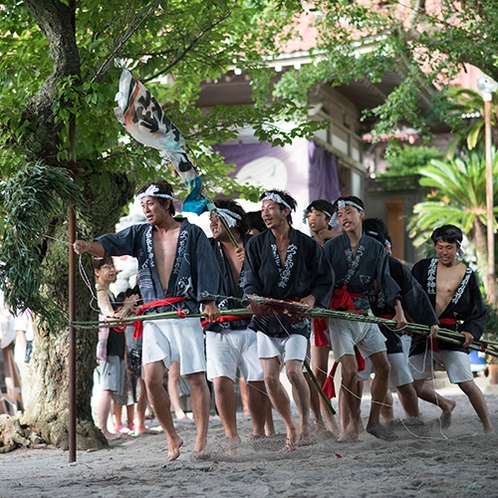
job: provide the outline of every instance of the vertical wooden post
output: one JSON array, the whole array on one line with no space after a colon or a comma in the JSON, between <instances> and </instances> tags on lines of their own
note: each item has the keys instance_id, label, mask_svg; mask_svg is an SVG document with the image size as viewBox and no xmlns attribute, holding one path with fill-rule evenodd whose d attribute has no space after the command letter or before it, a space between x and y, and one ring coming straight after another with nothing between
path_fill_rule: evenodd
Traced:
<instances>
[{"instance_id":1,"label":"vertical wooden post","mask_svg":"<svg viewBox=\"0 0 498 498\"><path fill-rule=\"evenodd\" d=\"M68 429L69 463L76 462L76 331L74 327L70 325L69 332L69 412ZM76 280L76 266L75 261L76 255L72 246L74 244L76 231L76 223L74 209L72 206L68 213L68 237L70 246L69 249L69 307L68 311L70 324L76 320L75 292ZM71 114L69 124L70 158L70 167L73 173L76 169L75 145L76 141L76 119L74 114ZM76 29L75 6L75 0L68 0L68 6L71 11L71 22L74 34Z\"/></svg>"},{"instance_id":2,"label":"vertical wooden post","mask_svg":"<svg viewBox=\"0 0 498 498\"><path fill-rule=\"evenodd\" d=\"M487 300L493 307L496 303L496 277L495 273L494 238L494 214L493 209L494 205L493 192L492 161L491 124L491 101L484 98L485 124L485 138L486 160L486 195L487 217L487 236L488 258L487 293Z\"/></svg>"}]
</instances>

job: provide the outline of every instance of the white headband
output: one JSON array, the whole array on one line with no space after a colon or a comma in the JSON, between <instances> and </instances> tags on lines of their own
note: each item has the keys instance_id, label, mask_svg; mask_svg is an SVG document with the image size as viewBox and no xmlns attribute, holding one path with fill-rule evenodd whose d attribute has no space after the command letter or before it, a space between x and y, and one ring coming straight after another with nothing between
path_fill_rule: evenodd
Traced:
<instances>
[{"instance_id":1,"label":"white headband","mask_svg":"<svg viewBox=\"0 0 498 498\"><path fill-rule=\"evenodd\" d=\"M326 217L330 218L328 223L329 224L327 225L332 227L334 225L331 225L332 215L327 211L315 208L314 206L310 206L310 208L303 211L303 223L306 223L308 216L311 211L315 210L323 212L326 216Z\"/></svg>"},{"instance_id":2,"label":"white headband","mask_svg":"<svg viewBox=\"0 0 498 498\"><path fill-rule=\"evenodd\" d=\"M288 203L284 201L280 195L276 193L272 192L265 192L260 200L261 200L261 202L268 200L270 200L276 203L281 204L288 208L292 211L292 209Z\"/></svg>"},{"instance_id":3,"label":"white headband","mask_svg":"<svg viewBox=\"0 0 498 498\"><path fill-rule=\"evenodd\" d=\"M240 215L228 209L216 207L216 208L211 211L211 213L213 213L219 216L220 215L223 217L226 222L228 227L231 228L235 227L237 223L238 220L239 222L242 218Z\"/></svg>"},{"instance_id":4,"label":"white headband","mask_svg":"<svg viewBox=\"0 0 498 498\"><path fill-rule=\"evenodd\" d=\"M364 211L364 208L362 207L358 204L353 201L349 200L344 200L342 199L337 201L336 207L336 211L333 215L329 223L331 226L335 226L337 223L337 210L344 208L348 205L352 206L356 208L360 211Z\"/></svg>"},{"instance_id":5,"label":"white headband","mask_svg":"<svg viewBox=\"0 0 498 498\"><path fill-rule=\"evenodd\" d=\"M458 255L460 258L464 258L465 254L465 253L462 248L462 242L456 240L455 243L458 247L458 252L457 250ZM444 241L442 236L441 236L434 240L437 241L435 242L442 240Z\"/></svg>"},{"instance_id":6,"label":"white headband","mask_svg":"<svg viewBox=\"0 0 498 498\"><path fill-rule=\"evenodd\" d=\"M388 249L390 255L392 252L392 244L388 241L390 240L385 239L383 243L386 248ZM369 236L379 237L379 233L375 231L371 230L367 230L366 229L365 234Z\"/></svg>"},{"instance_id":7,"label":"white headband","mask_svg":"<svg viewBox=\"0 0 498 498\"><path fill-rule=\"evenodd\" d=\"M159 197L167 199L172 199L172 195L162 193L158 193L159 189L158 185L151 184L147 189L146 191L139 194L138 193L136 197L139 201L140 200L145 197L151 196L152 197Z\"/></svg>"}]
</instances>

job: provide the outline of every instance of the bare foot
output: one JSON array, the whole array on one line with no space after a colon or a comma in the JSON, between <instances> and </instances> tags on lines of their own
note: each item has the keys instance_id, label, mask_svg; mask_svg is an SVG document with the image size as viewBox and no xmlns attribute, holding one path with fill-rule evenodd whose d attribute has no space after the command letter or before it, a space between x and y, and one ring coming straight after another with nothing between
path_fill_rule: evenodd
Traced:
<instances>
[{"instance_id":1,"label":"bare foot","mask_svg":"<svg viewBox=\"0 0 498 498\"><path fill-rule=\"evenodd\" d=\"M304 434L300 434L296 444L298 446L308 446L312 444L313 444L313 440L312 436L308 433Z\"/></svg>"},{"instance_id":2,"label":"bare foot","mask_svg":"<svg viewBox=\"0 0 498 498\"><path fill-rule=\"evenodd\" d=\"M297 433L297 431L295 427L291 428L287 428L287 434L286 443L284 447L285 450L290 451L294 451L296 448L296 442L298 438Z\"/></svg>"},{"instance_id":3,"label":"bare foot","mask_svg":"<svg viewBox=\"0 0 498 498\"><path fill-rule=\"evenodd\" d=\"M487 434L495 434L495 430L493 426L490 424L484 426L484 433Z\"/></svg>"},{"instance_id":4,"label":"bare foot","mask_svg":"<svg viewBox=\"0 0 498 498\"><path fill-rule=\"evenodd\" d=\"M204 438L196 438L196 440L194 450L195 453L201 453L205 448L207 444L207 440L204 436Z\"/></svg>"},{"instance_id":5,"label":"bare foot","mask_svg":"<svg viewBox=\"0 0 498 498\"><path fill-rule=\"evenodd\" d=\"M440 417L441 427L442 429L446 429L450 427L451 423L451 414L454 409L456 405L456 402L452 400L448 400L448 402L444 408L442 408L442 412Z\"/></svg>"},{"instance_id":6,"label":"bare foot","mask_svg":"<svg viewBox=\"0 0 498 498\"><path fill-rule=\"evenodd\" d=\"M226 441L225 448L224 452L229 455L234 455L236 452L241 443L241 439L238 435L235 437L226 437Z\"/></svg>"},{"instance_id":7,"label":"bare foot","mask_svg":"<svg viewBox=\"0 0 498 498\"><path fill-rule=\"evenodd\" d=\"M344 434L339 436L337 440L338 443L355 443L359 442L359 437L357 434L356 437L355 437L347 433Z\"/></svg>"},{"instance_id":8,"label":"bare foot","mask_svg":"<svg viewBox=\"0 0 498 498\"><path fill-rule=\"evenodd\" d=\"M192 459L195 460L209 460L207 459L211 458L211 453L204 448L202 451L194 451L193 454Z\"/></svg>"},{"instance_id":9,"label":"bare foot","mask_svg":"<svg viewBox=\"0 0 498 498\"><path fill-rule=\"evenodd\" d=\"M296 450L296 446L294 441L293 443L288 437L286 440L286 443L283 450L288 451L290 452Z\"/></svg>"},{"instance_id":10,"label":"bare foot","mask_svg":"<svg viewBox=\"0 0 498 498\"><path fill-rule=\"evenodd\" d=\"M180 455L180 449L183 445L184 443L182 439L178 436L172 440L168 440L168 461L173 461L177 459Z\"/></svg>"},{"instance_id":11,"label":"bare foot","mask_svg":"<svg viewBox=\"0 0 498 498\"><path fill-rule=\"evenodd\" d=\"M106 432L105 434L104 432L104 436L107 440L108 441L112 441L124 439L131 437L127 434L123 433L114 433Z\"/></svg>"},{"instance_id":12,"label":"bare foot","mask_svg":"<svg viewBox=\"0 0 498 498\"><path fill-rule=\"evenodd\" d=\"M150 429L144 426L143 428L137 428L136 434L139 435L157 435L158 433L158 432L152 429Z\"/></svg>"},{"instance_id":13,"label":"bare foot","mask_svg":"<svg viewBox=\"0 0 498 498\"><path fill-rule=\"evenodd\" d=\"M390 441L394 440L398 438L397 434L393 432L383 425L380 424L372 427L367 427L366 431L376 437L385 440Z\"/></svg>"},{"instance_id":14,"label":"bare foot","mask_svg":"<svg viewBox=\"0 0 498 498\"><path fill-rule=\"evenodd\" d=\"M330 417L326 417L327 426L328 430L329 431L334 434L337 435L341 432L340 431L334 416L332 414Z\"/></svg>"}]
</instances>

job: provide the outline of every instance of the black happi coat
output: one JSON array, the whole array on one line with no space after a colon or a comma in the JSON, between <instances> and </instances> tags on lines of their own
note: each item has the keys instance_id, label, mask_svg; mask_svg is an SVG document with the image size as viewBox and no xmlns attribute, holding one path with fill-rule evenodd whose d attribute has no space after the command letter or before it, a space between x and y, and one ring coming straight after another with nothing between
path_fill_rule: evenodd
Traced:
<instances>
[{"instance_id":1,"label":"black happi coat","mask_svg":"<svg viewBox=\"0 0 498 498\"><path fill-rule=\"evenodd\" d=\"M475 274L471 269L467 268L464 276L451 301L438 318L442 319L447 318L458 320L455 325L443 325L444 328L471 333L477 341L482 335L486 321L486 310ZM416 263L412 271L413 275L425 290L434 310L436 305L436 277L438 258L429 258ZM410 355L423 353L426 349L426 337L413 336ZM437 340L439 349L456 350L469 352L468 349L443 341Z\"/></svg>"},{"instance_id":2,"label":"black happi coat","mask_svg":"<svg viewBox=\"0 0 498 498\"><path fill-rule=\"evenodd\" d=\"M221 270L221 294L225 296L232 296L240 299L244 297L244 289L243 287L245 262L242 268L238 281L234 282L233 275L229 260L224 251L221 243L214 238L210 238L209 240ZM204 329L215 332L234 330L247 329L251 320L250 315L239 319L222 322L210 322ZM218 303L219 310L228 310L243 307L245 304L238 300L222 298ZM242 237L242 242L244 249L248 241L252 236L245 233Z\"/></svg>"},{"instance_id":3,"label":"black happi coat","mask_svg":"<svg viewBox=\"0 0 498 498\"><path fill-rule=\"evenodd\" d=\"M408 268L397 259L389 255L388 258L389 268L391 276L399 286L401 290L400 298L404 309L413 320L417 323L429 326L438 324L439 322L429 299L423 288L413 276ZM396 311L385 302L382 290L370 296L371 308L375 316L393 317ZM381 331L387 340L386 345L388 353L398 353L403 351L399 333L396 331L384 326L380 326Z\"/></svg>"},{"instance_id":4,"label":"black happi coat","mask_svg":"<svg viewBox=\"0 0 498 498\"><path fill-rule=\"evenodd\" d=\"M312 295L316 298L317 306L328 307L334 282L333 272L330 266L323 256L323 248L310 237L296 230L291 227L289 245L287 251L285 262L281 262L275 238L271 230L267 230L251 238L246 245L244 291L246 295L254 294L275 299L291 299L295 300ZM274 317L253 317L250 327L254 330L276 337L286 337L290 334L297 334L310 337L310 320L306 319L302 323L292 324L282 314Z\"/></svg>"},{"instance_id":5,"label":"black happi coat","mask_svg":"<svg viewBox=\"0 0 498 498\"><path fill-rule=\"evenodd\" d=\"M115 234L107 234L96 238L103 245L105 252L105 257L128 255L138 258L138 283L144 303L149 303L153 301L170 297L182 297L186 299L179 307L187 308L191 314L199 312L199 303L205 301L211 301L215 298L203 297L200 293L219 294L220 286L220 270L206 236L200 227L189 223L187 219L182 218L174 262L166 292L164 292L158 275L153 244L153 232L156 228L148 224L133 225ZM179 306L169 305L146 310L144 314L172 311Z\"/></svg>"},{"instance_id":6,"label":"black happi coat","mask_svg":"<svg viewBox=\"0 0 498 498\"><path fill-rule=\"evenodd\" d=\"M374 283L377 282L378 287L382 290L385 303L392 307L396 305L396 298L401 290L390 275L387 255L382 244L376 240L363 234L360 240L355 256L353 257L348 235L344 233L339 236L331 239L323 246L326 259L330 262L335 274L335 289L340 289L346 286L349 293L354 294L362 294L362 296L353 298L355 309L360 310L370 309L370 303L368 297L375 289Z\"/></svg>"}]
</instances>

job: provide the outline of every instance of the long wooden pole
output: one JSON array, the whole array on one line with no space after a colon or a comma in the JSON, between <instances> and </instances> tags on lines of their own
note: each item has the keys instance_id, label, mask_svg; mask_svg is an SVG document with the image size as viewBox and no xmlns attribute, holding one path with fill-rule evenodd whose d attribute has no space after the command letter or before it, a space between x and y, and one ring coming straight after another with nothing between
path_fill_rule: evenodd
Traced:
<instances>
[{"instance_id":1,"label":"long wooden pole","mask_svg":"<svg viewBox=\"0 0 498 498\"><path fill-rule=\"evenodd\" d=\"M487 217L487 237L488 259L487 290L487 300L493 307L496 303L496 284L494 246L494 220L493 203L494 205L493 192L492 161L491 124L491 101L485 98L484 102L485 120L486 178L486 195Z\"/></svg>"},{"instance_id":2,"label":"long wooden pole","mask_svg":"<svg viewBox=\"0 0 498 498\"><path fill-rule=\"evenodd\" d=\"M76 368L76 330L74 326L69 326L69 333L69 409L68 432L69 463L76 462L76 379L77 375ZM76 224L74 208L70 206L68 214L68 240L70 245L69 250L69 266L68 270L69 274L69 290L69 311L68 309L70 323L76 319L76 294L75 290L76 286L76 255L73 249L73 245L76 239ZM74 114L71 114L69 124L70 158L70 167L72 171L76 171L75 142L76 144L76 120ZM71 11L71 21L74 34L76 27L75 8L75 0L69 0L68 5Z\"/></svg>"}]
</instances>

